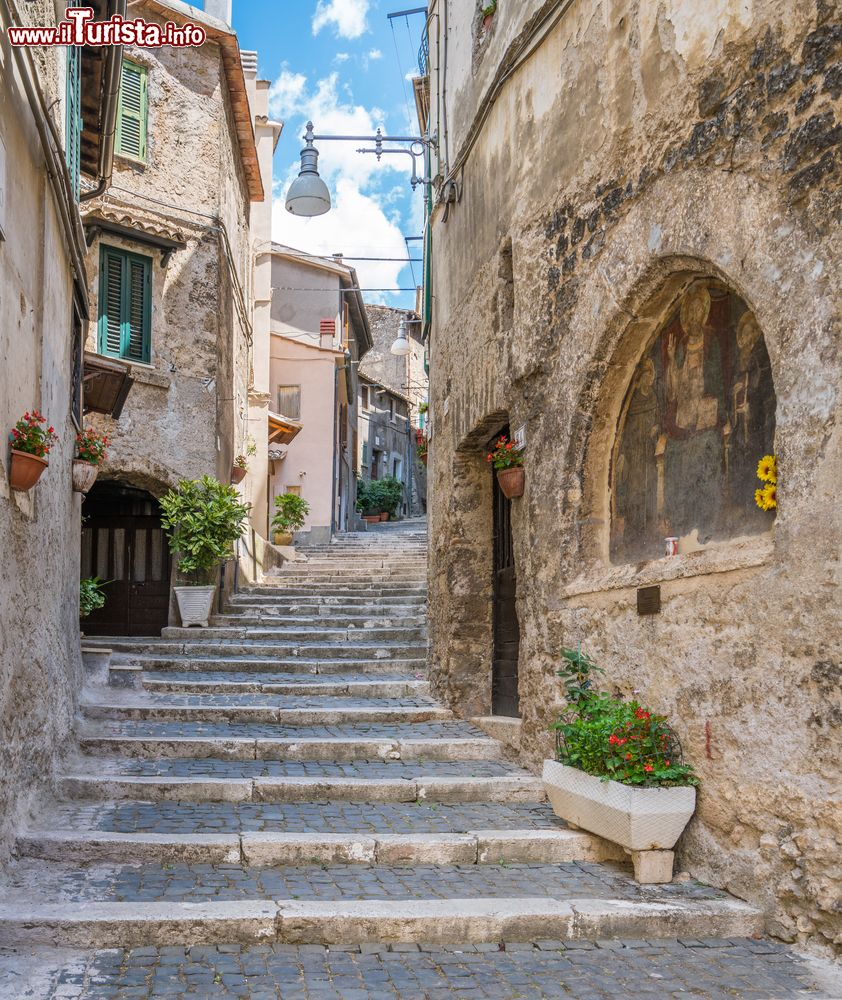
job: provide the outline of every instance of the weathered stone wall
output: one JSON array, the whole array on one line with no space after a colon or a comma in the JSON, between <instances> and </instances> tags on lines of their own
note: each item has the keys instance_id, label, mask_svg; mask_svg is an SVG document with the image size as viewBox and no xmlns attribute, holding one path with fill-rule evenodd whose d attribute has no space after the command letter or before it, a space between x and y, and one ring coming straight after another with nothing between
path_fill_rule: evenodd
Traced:
<instances>
[{"instance_id":1,"label":"weathered stone wall","mask_svg":"<svg viewBox=\"0 0 842 1000\"><path fill-rule=\"evenodd\" d=\"M103 242L152 257L152 279L151 366L132 365L133 386L120 420L95 419L113 440L101 476L121 480L159 495L180 479L210 474L228 482L235 454L244 452L248 431L248 385L251 355L247 331L252 266L248 242L248 200L219 45L209 42L198 48L127 49L125 56L148 67L148 154L145 166L116 156L112 187L99 202L100 208L158 232L182 234L188 247L176 251L162 268L162 252L106 233L92 243L88 260L93 314L98 312L100 246ZM244 310L238 309L232 270L244 291ZM96 351L96 328L92 325L87 348Z\"/></svg>"},{"instance_id":2,"label":"weathered stone wall","mask_svg":"<svg viewBox=\"0 0 842 1000\"><path fill-rule=\"evenodd\" d=\"M547 728L560 707L559 646L582 644L607 670L606 684L671 716L701 780L698 812L680 843L681 864L696 876L765 905L770 931L788 940L839 947L842 937L838 901L842 839L838 758L842 648L838 592L842 518L836 498L842 469L839 422L839 167L842 28L825 0L726 2L575 2L534 54L511 74L487 116L463 168L461 202L434 218L434 324L432 337L431 562L432 675L435 688L466 714L489 711L491 646L491 478L482 454L489 437L506 423L526 426L527 495L513 504L521 640L520 679L524 758L535 767L552 750ZM608 561L610 457L619 411L635 366L682 289L701 275L723 281L755 312L768 348L777 399L775 447L780 470L778 515L771 532L669 559L617 566ZM448 82L450 163L458 157L483 96L534 12L554 5L530 3L510 12L501 3L489 38L451 46ZM638 617L636 587L661 585L662 613ZM466 17L467 3L451 7L451 30Z\"/></svg>"},{"instance_id":3,"label":"weathered stone wall","mask_svg":"<svg viewBox=\"0 0 842 1000\"><path fill-rule=\"evenodd\" d=\"M37 796L49 788L57 758L69 741L81 671L78 616L79 497L71 491L71 465L75 436L71 413L72 336L71 331L72 273L53 194L43 167L43 153L29 105L8 46L0 48L0 136L6 156L4 211L0 220L5 235L0 250L0 554L0 862L7 858L16 833ZM10 492L8 432L24 411L40 408L60 436L39 483L27 493ZM59 93L62 50L52 50L39 61L42 86L47 93ZM35 23L54 23L54 13L40 3L27 13ZM58 129L62 127L62 104L52 106Z\"/></svg>"}]
</instances>

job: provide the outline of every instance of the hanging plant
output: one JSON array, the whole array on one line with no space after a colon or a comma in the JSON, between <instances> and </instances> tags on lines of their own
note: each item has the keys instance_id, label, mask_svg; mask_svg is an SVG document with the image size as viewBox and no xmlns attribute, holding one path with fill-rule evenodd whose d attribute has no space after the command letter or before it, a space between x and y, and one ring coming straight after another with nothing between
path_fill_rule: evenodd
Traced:
<instances>
[{"instance_id":1,"label":"hanging plant","mask_svg":"<svg viewBox=\"0 0 842 1000\"><path fill-rule=\"evenodd\" d=\"M58 439L52 426L44 427L47 422L45 417L37 410L27 411L16 423L9 436L11 449L10 488L23 493L33 487L48 466L47 456L52 446Z\"/></svg>"},{"instance_id":2,"label":"hanging plant","mask_svg":"<svg viewBox=\"0 0 842 1000\"><path fill-rule=\"evenodd\" d=\"M76 456L73 462L72 472L74 492L87 493L93 485L97 477L99 469L107 455L106 449L109 442L107 436L98 432L91 427L76 434Z\"/></svg>"},{"instance_id":3,"label":"hanging plant","mask_svg":"<svg viewBox=\"0 0 842 1000\"><path fill-rule=\"evenodd\" d=\"M508 439L506 435L501 435L497 440L492 451L487 454L487 461L492 464L497 473L498 482L502 491L507 498L511 499L523 496L525 488L524 449L517 446L515 442Z\"/></svg>"}]
</instances>

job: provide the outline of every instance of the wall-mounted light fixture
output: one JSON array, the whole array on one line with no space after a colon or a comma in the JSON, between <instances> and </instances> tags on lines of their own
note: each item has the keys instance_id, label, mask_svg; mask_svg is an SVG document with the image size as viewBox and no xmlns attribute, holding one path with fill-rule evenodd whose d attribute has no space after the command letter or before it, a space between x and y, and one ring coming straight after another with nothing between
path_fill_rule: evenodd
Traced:
<instances>
[{"instance_id":1,"label":"wall-mounted light fixture","mask_svg":"<svg viewBox=\"0 0 842 1000\"><path fill-rule=\"evenodd\" d=\"M409 155L412 160L412 176L410 182L414 190L420 184L429 185L433 182L425 176L422 163L422 175L419 176L418 161L423 159L426 149L434 145L434 140L413 136L384 136L379 128L374 136L330 135L315 135L313 122L308 122L304 138L305 145L301 152L301 169L299 175L289 187L286 199L286 209L292 214L305 217L314 217L327 213L331 207L330 195L327 186L318 173L318 151L314 145L314 141L358 141L375 143L373 148L359 147L357 152L365 154L375 154L378 161L386 154L398 154ZM388 142L409 144L409 148L397 147L383 147Z\"/></svg>"},{"instance_id":2,"label":"wall-mounted light fixture","mask_svg":"<svg viewBox=\"0 0 842 1000\"><path fill-rule=\"evenodd\" d=\"M397 337L391 346L390 350L391 354L398 356L405 356L411 353L411 346L408 335L408 323L405 316L401 320Z\"/></svg>"}]
</instances>

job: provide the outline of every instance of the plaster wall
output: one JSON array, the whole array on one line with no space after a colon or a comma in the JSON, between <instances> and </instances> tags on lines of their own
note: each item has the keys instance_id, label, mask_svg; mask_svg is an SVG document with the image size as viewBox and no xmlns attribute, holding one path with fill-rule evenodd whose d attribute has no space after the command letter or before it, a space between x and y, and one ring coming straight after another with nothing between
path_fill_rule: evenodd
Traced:
<instances>
[{"instance_id":1,"label":"plaster wall","mask_svg":"<svg viewBox=\"0 0 842 1000\"><path fill-rule=\"evenodd\" d=\"M0 141L5 148L5 169L0 176L3 192L0 222L5 239L0 241L0 545L0 837L0 862L7 859L17 831L38 797L50 787L57 758L69 744L75 707L75 694L81 683L78 612L79 497L71 491L71 464L76 430L71 415L72 331L72 275L52 189L47 181L42 150L32 115L8 45L0 42ZM26 493L10 492L8 432L23 413L34 408L42 410L59 435L39 484ZM47 92L57 92L61 69L57 52L41 60L42 84ZM53 108L59 128L63 113L61 103ZM39 8L32 16L48 16Z\"/></svg>"},{"instance_id":2,"label":"plaster wall","mask_svg":"<svg viewBox=\"0 0 842 1000\"><path fill-rule=\"evenodd\" d=\"M488 111L459 176L462 202L434 215L434 317L432 335L431 557L430 612L433 687L466 716L490 710L491 616L491 477L483 456L488 439L504 425L526 425L527 494L512 505L521 641L519 675L523 759L536 769L553 747L547 728L562 708L558 647L581 645L607 670L605 685L669 715L702 782L697 813L680 843L680 865L695 876L764 905L772 934L837 951L842 941L838 899L842 834L838 762L842 644L838 616L842 519L835 499L842 470L839 399L839 257L842 27L824 0L754 0L740 4L671 0L655 5L631 0L575 1L530 58L511 73ZM700 274L723 280L754 310L768 346L777 397L776 451L780 470L778 519L770 533L698 552L629 566L607 561L609 460L618 411L636 363L682 288ZM452 4L448 78L450 160L458 160L485 94L535 10L553 4L501 4L485 48L467 45L474 23L470 3ZM638 616L636 589L661 584L661 614ZM433 105L441 107L441 52L434 52Z\"/></svg>"},{"instance_id":3,"label":"plaster wall","mask_svg":"<svg viewBox=\"0 0 842 1000\"><path fill-rule=\"evenodd\" d=\"M300 339L318 344L321 319L334 319L337 332L341 329L341 295L338 275L317 267L274 256L272 264L272 295L271 318L273 330L289 338Z\"/></svg>"},{"instance_id":4,"label":"plaster wall","mask_svg":"<svg viewBox=\"0 0 842 1000\"><path fill-rule=\"evenodd\" d=\"M270 374L275 397L278 385L299 385L301 390L301 431L287 447L285 458L272 462L271 497L282 494L291 486L299 486L303 497L311 506L303 531L331 527L334 490L335 385L337 364L342 364L342 353L295 341L283 336L272 336Z\"/></svg>"}]
</instances>

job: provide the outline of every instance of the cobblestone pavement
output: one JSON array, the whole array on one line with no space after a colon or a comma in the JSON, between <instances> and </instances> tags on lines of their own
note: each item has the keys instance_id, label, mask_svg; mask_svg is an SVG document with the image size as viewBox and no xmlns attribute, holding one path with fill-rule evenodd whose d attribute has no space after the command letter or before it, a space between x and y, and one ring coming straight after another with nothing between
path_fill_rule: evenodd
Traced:
<instances>
[{"instance_id":1,"label":"cobblestone pavement","mask_svg":"<svg viewBox=\"0 0 842 1000\"><path fill-rule=\"evenodd\" d=\"M93 802L66 803L50 811L49 818L52 829L97 830L105 832L179 834L206 833L237 833L244 831L339 833L462 833L475 830L537 829L564 829L565 825L546 804L465 803L448 804L422 802L392 803L316 802L292 803L163 802L122 801L101 803Z\"/></svg>"},{"instance_id":2,"label":"cobblestone pavement","mask_svg":"<svg viewBox=\"0 0 842 1000\"><path fill-rule=\"evenodd\" d=\"M111 706L134 708L138 707L159 709L187 707L201 709L215 709L235 707L247 707L281 709L342 710L390 709L394 710L416 707L441 707L429 696L418 696L395 698L363 698L352 695L345 696L325 695L282 695L263 693L223 693L193 694L136 692L116 693L109 691L101 703Z\"/></svg>"},{"instance_id":3,"label":"cobblestone pavement","mask_svg":"<svg viewBox=\"0 0 842 1000\"><path fill-rule=\"evenodd\" d=\"M99 758L93 766L89 757L84 763L85 767L96 768L99 775L141 777L209 777L235 779L303 777L323 778L340 777L368 779L413 779L418 776L433 777L479 777L522 776L528 773L517 765L502 761L386 761L361 759L345 762L258 760L232 761L212 759L172 758L124 758L105 761Z\"/></svg>"},{"instance_id":4,"label":"cobblestone pavement","mask_svg":"<svg viewBox=\"0 0 842 1000\"><path fill-rule=\"evenodd\" d=\"M379 673L374 677L352 673L323 675L282 672L256 674L252 671L219 670L202 672L196 671L184 671L150 672L144 677L144 681L149 680L161 683L186 684L211 684L220 683L259 684L263 685L278 684L305 684L310 685L319 683L332 686L356 683L374 684L403 683L424 679L424 673Z\"/></svg>"},{"instance_id":5,"label":"cobblestone pavement","mask_svg":"<svg viewBox=\"0 0 842 1000\"><path fill-rule=\"evenodd\" d=\"M486 738L484 733L467 723L459 721L406 723L368 723L342 724L310 727L273 724L249 723L160 721L138 720L98 720L95 724L87 721L80 734L86 738L96 736L166 739L176 737L215 739L222 741L233 738L258 739L321 739L340 738L350 740L380 739L390 741L409 739L449 739Z\"/></svg>"},{"instance_id":6,"label":"cobblestone pavement","mask_svg":"<svg viewBox=\"0 0 842 1000\"><path fill-rule=\"evenodd\" d=\"M263 868L231 864L216 865L196 864L79 867L74 864L52 864L47 872L49 885L44 887L54 901L173 902L199 902L241 900L402 900L495 898L616 899L625 901L666 902L724 898L726 894L691 881L661 886L641 886L619 866L581 862L558 864L532 864L408 866L316 865ZM22 895L33 896L45 869L42 863L22 861L12 864L2 885L7 903Z\"/></svg>"},{"instance_id":7,"label":"cobblestone pavement","mask_svg":"<svg viewBox=\"0 0 842 1000\"><path fill-rule=\"evenodd\" d=\"M19 991L3 993L4 1000L247 1000L473 1000L612 1000L628 997L764 1000L838 1000L838 995L821 988L808 964L783 946L766 941L730 940L563 942L453 946L426 945L300 946L153 948L55 956L36 993L2 976L4 965L18 963L22 976L29 973L26 956L0 951L0 987Z\"/></svg>"}]
</instances>

